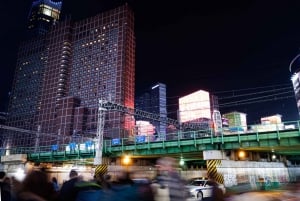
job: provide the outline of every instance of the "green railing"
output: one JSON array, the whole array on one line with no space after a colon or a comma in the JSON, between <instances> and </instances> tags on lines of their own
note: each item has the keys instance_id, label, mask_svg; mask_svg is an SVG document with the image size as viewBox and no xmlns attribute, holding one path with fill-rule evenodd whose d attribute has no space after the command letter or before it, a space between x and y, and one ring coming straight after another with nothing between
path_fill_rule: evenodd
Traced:
<instances>
[{"instance_id":1,"label":"green railing","mask_svg":"<svg viewBox=\"0 0 300 201\"><path fill-rule=\"evenodd\" d=\"M284 122L281 124L274 124L263 127L259 125L248 126L247 128L227 128L220 132L214 132L210 130L184 131L179 131L162 135L158 138L151 136L133 136L128 138L112 139L104 139L103 144L103 156L113 156L118 157L125 153L129 153L135 155L158 155L165 154L197 152L205 150L222 149L227 150L236 149L244 147L276 147L281 146L289 147L300 146L300 140L299 121L292 121L288 122ZM84 142L80 143L73 143L49 146L29 147L19 147L7 149L2 149L2 155L13 154L27 154L29 160L36 161L48 160L51 161L57 161L86 158L91 158L95 157L95 142L91 141L88 143Z\"/></svg>"}]
</instances>

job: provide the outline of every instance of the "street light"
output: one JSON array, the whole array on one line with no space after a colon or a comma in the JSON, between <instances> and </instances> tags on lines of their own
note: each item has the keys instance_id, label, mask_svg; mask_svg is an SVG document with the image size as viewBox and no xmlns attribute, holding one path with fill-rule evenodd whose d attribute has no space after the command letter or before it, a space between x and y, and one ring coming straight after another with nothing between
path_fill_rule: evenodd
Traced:
<instances>
[{"instance_id":1,"label":"street light","mask_svg":"<svg viewBox=\"0 0 300 201\"><path fill-rule=\"evenodd\" d=\"M246 152L242 150L240 150L239 149L238 154L239 159L243 159L241 160L245 159L246 155Z\"/></svg>"},{"instance_id":2,"label":"street light","mask_svg":"<svg viewBox=\"0 0 300 201\"><path fill-rule=\"evenodd\" d=\"M128 170L128 165L130 165L131 161L131 159L129 155L125 155L122 159L122 164L125 165L127 170Z\"/></svg>"},{"instance_id":3,"label":"street light","mask_svg":"<svg viewBox=\"0 0 300 201\"><path fill-rule=\"evenodd\" d=\"M183 158L181 158L179 163L181 167L182 166L183 166L185 162L184 162Z\"/></svg>"}]
</instances>

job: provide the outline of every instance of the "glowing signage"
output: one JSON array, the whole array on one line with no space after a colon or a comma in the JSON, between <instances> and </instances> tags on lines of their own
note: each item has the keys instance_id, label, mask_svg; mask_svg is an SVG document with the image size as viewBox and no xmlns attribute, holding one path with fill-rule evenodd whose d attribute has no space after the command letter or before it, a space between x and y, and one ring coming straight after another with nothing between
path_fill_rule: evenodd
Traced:
<instances>
[{"instance_id":1,"label":"glowing signage","mask_svg":"<svg viewBox=\"0 0 300 201\"><path fill-rule=\"evenodd\" d=\"M210 97L209 92L201 90L200 90L193 93L183 97L179 98L179 118L181 123L199 119L204 118L211 119L211 118Z\"/></svg>"}]
</instances>

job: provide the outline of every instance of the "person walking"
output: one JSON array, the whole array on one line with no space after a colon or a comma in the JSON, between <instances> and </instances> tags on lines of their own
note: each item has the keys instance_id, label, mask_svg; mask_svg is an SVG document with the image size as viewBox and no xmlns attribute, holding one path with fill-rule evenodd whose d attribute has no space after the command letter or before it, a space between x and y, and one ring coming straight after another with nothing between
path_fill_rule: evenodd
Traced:
<instances>
[{"instance_id":1,"label":"person walking","mask_svg":"<svg viewBox=\"0 0 300 201\"><path fill-rule=\"evenodd\" d=\"M52 177L52 182L54 190L57 192L60 190L60 186L59 185L56 177Z\"/></svg>"},{"instance_id":2,"label":"person walking","mask_svg":"<svg viewBox=\"0 0 300 201\"><path fill-rule=\"evenodd\" d=\"M223 190L219 187L219 183L217 183L214 175L210 174L208 174L208 179L207 184L211 186L212 186L212 195L206 199L208 200L206 201L225 201L225 198Z\"/></svg>"},{"instance_id":3,"label":"person walking","mask_svg":"<svg viewBox=\"0 0 300 201\"><path fill-rule=\"evenodd\" d=\"M16 190L15 195L16 195L14 199L12 200L21 201L50 201L55 199L53 186L52 185L48 178L47 174L45 172L38 170L32 170L32 171L28 173L24 179L20 184L20 185Z\"/></svg>"},{"instance_id":4,"label":"person walking","mask_svg":"<svg viewBox=\"0 0 300 201\"><path fill-rule=\"evenodd\" d=\"M11 199L11 181L9 177L6 177L6 172L2 171L0 173L0 183L1 201L10 201Z\"/></svg>"},{"instance_id":5,"label":"person walking","mask_svg":"<svg viewBox=\"0 0 300 201\"><path fill-rule=\"evenodd\" d=\"M80 179L76 170L71 170L69 174L69 180L63 183L59 192L58 199L60 201L75 201L76 199L76 191L75 184L80 181Z\"/></svg>"},{"instance_id":6,"label":"person walking","mask_svg":"<svg viewBox=\"0 0 300 201\"><path fill-rule=\"evenodd\" d=\"M155 199L155 201L185 201L187 198L187 191L184 184L184 181L178 173L176 168L177 164L175 159L171 157L163 157L159 159L158 158L156 165L158 172L158 174L155 179L153 184L152 185L153 190Z\"/></svg>"},{"instance_id":7,"label":"person walking","mask_svg":"<svg viewBox=\"0 0 300 201\"><path fill-rule=\"evenodd\" d=\"M140 192L139 191L139 185L133 182L134 181L130 178L130 174L128 171L122 170L116 173L116 180L112 182L109 190L107 193L107 200L105 201L139 201L144 200Z\"/></svg>"}]
</instances>

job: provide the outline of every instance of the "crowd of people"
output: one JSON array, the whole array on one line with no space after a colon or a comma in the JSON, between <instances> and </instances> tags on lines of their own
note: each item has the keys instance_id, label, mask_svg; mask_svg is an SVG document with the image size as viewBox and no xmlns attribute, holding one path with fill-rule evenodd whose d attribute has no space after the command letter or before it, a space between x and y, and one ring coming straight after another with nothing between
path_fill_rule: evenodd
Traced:
<instances>
[{"instance_id":1,"label":"crowd of people","mask_svg":"<svg viewBox=\"0 0 300 201\"><path fill-rule=\"evenodd\" d=\"M32 170L28 172L23 180L19 181L12 177L8 177L4 172L0 172L1 201L95 201L99 200L108 201L185 201L187 197L187 193L184 187L184 182L176 170L176 164L175 159L169 157L165 157L157 160L157 175L153 181L145 178L138 180L133 179L133 173L125 170L117 172L114 179L111 179L110 175L106 174L102 174L94 175L93 180L86 180L75 170L71 170L69 173L69 179L60 185L55 177L49 178L45 170Z\"/></svg>"},{"instance_id":2,"label":"crowd of people","mask_svg":"<svg viewBox=\"0 0 300 201\"><path fill-rule=\"evenodd\" d=\"M6 176L5 172L0 172L0 189L1 201L99 201L174 201L189 201L189 193L185 187L185 182L181 177L177 170L175 159L170 157L159 158L156 163L157 173L156 177L152 180L144 178L136 179L133 172L123 171L119 171L112 180L110 174L96 174L92 180L84 180L75 169L70 171L68 180L59 185L55 176L49 179L47 173L43 170L32 170L26 174L25 178L21 181L16 180L15 178ZM205 199L208 201L224 201L245 200L238 196L225 196L218 186L212 175L208 175L210 184L213 188L211 197ZM291 201L300 200L300 183L296 183L287 193L283 193L281 197L277 197L276 200L287 201Z\"/></svg>"}]
</instances>

